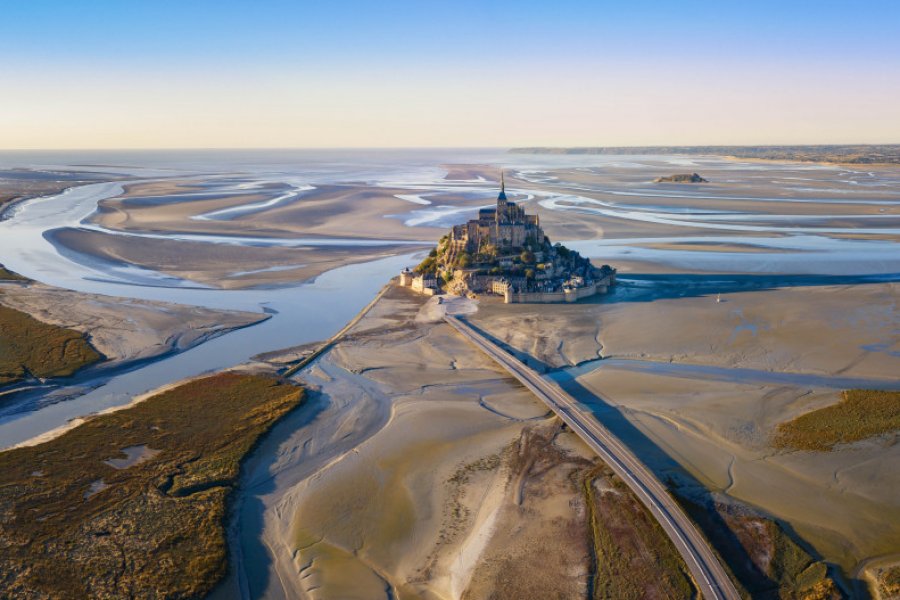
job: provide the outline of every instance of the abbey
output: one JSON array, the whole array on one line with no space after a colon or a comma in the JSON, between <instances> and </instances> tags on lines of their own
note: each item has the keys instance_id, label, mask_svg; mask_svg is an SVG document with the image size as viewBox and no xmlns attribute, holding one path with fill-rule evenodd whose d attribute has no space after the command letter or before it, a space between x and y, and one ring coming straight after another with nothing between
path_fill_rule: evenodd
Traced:
<instances>
[{"instance_id":1,"label":"abbey","mask_svg":"<svg viewBox=\"0 0 900 600\"><path fill-rule=\"evenodd\" d=\"M501 173L501 188L494 208L480 209L478 218L453 227L414 271L404 270L400 276L400 284L422 294L433 295L443 291L459 295L492 294L502 296L506 303L538 303L571 302L599 293L606 293L615 282L616 270L606 265L597 270L588 259L558 243L553 245L542 229L537 215L529 215L522 206L508 200L505 188L505 178Z\"/></svg>"},{"instance_id":2,"label":"abbey","mask_svg":"<svg viewBox=\"0 0 900 600\"><path fill-rule=\"evenodd\" d=\"M478 219L471 220L464 224L453 226L450 235L450 249L452 253L457 254L464 251L474 255L488 246L492 246L501 252L530 245L543 245L545 236L539 224L539 217L535 215L526 215L524 208L514 202L508 201L505 191L505 178L501 173L501 189L497 199L496 207L479 210Z\"/></svg>"}]
</instances>

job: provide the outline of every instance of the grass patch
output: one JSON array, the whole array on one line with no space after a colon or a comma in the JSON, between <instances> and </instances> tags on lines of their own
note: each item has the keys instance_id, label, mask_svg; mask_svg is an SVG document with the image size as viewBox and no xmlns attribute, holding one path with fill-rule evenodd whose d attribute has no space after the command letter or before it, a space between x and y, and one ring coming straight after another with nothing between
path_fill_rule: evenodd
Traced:
<instances>
[{"instance_id":1,"label":"grass patch","mask_svg":"<svg viewBox=\"0 0 900 600\"><path fill-rule=\"evenodd\" d=\"M40 378L63 377L70 376L82 367L95 363L103 358L90 344L82 333L73 330L42 322L23 312L0 305L0 385L11 383L24 379L30 375Z\"/></svg>"},{"instance_id":2,"label":"grass patch","mask_svg":"<svg viewBox=\"0 0 900 600\"><path fill-rule=\"evenodd\" d=\"M873 577L878 595L875 597L886 600L889 599L900 598L900 565L893 565L891 566L877 569Z\"/></svg>"},{"instance_id":3,"label":"grass patch","mask_svg":"<svg viewBox=\"0 0 900 600\"><path fill-rule=\"evenodd\" d=\"M196 380L157 395L129 409L98 416L55 439L39 445L0 452L0 587L9 597L86 598L197 598L209 592L227 570L225 523L228 497L237 483L241 462L265 431L302 401L302 389L270 376L224 373ZM130 467L117 469L105 460L127 457L122 448L144 446L158 452Z\"/></svg>"},{"instance_id":4,"label":"grass patch","mask_svg":"<svg viewBox=\"0 0 900 600\"><path fill-rule=\"evenodd\" d=\"M686 567L677 551L658 523L619 478L604 466L589 472L583 481L595 567L592 588L593 599L638 600L646 598L694 598L698 596ZM609 487L601 492L597 488L598 483Z\"/></svg>"},{"instance_id":5,"label":"grass patch","mask_svg":"<svg viewBox=\"0 0 900 600\"><path fill-rule=\"evenodd\" d=\"M900 430L900 392L894 391L862 390L856 389L842 392L842 399L839 403L807 413L778 426L773 441L774 447L791 450L830 451L837 445L855 442L871 437Z\"/></svg>"},{"instance_id":6,"label":"grass patch","mask_svg":"<svg viewBox=\"0 0 900 600\"><path fill-rule=\"evenodd\" d=\"M706 508L681 496L675 497L701 528L710 542L738 583L742 596L761 600L840 600L843 596L827 572L827 565L811 556L800 546L774 521L752 513L746 509L718 504Z\"/></svg>"},{"instance_id":7,"label":"grass patch","mask_svg":"<svg viewBox=\"0 0 900 600\"><path fill-rule=\"evenodd\" d=\"M0 265L0 281L29 281L27 278L8 270L2 265Z\"/></svg>"}]
</instances>

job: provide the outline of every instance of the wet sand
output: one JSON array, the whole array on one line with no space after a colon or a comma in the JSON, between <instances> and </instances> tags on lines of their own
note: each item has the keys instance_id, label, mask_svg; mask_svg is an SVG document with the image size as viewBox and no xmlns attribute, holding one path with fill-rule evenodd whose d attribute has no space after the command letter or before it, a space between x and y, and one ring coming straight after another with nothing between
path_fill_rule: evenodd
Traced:
<instances>
[{"instance_id":1,"label":"wet sand","mask_svg":"<svg viewBox=\"0 0 900 600\"><path fill-rule=\"evenodd\" d=\"M310 280L327 271L345 265L366 262L412 250L416 246L361 246L339 247L330 246L276 247L222 244L120 236L73 228L56 230L52 235L52 240L67 252L79 255L86 262L102 261L123 266L131 265L169 275L195 284L222 289L241 289L293 285Z\"/></svg>"},{"instance_id":2,"label":"wet sand","mask_svg":"<svg viewBox=\"0 0 900 600\"><path fill-rule=\"evenodd\" d=\"M123 195L103 201L91 224L104 231L62 230L53 239L65 250L85 257L157 270L198 284L231 289L285 285L305 281L333 267L399 252L401 245L366 246L366 240L422 241L428 247L452 224L474 217L479 207L493 205L499 168L490 164L444 165L444 179L404 183L318 182L313 178L278 180L239 175L192 177L128 184ZM584 252L601 262L651 260L659 268L716 272L753 272L754 253L766 264L776 264L780 257L802 250L773 246L769 240L801 233L823 245L803 251L821 252L827 238L885 243L900 237L900 210L895 193L900 181L891 170L869 171L821 165L775 164L760 165L702 157L665 160L660 157L623 157L593 166L506 170L507 194L540 216L545 231L555 241L622 240L611 258L605 258L602 245ZM673 169L701 170L712 182L703 185L653 184L652 179ZM877 269L880 247L845 246L842 257L867 253L868 269ZM334 240L358 240L355 250L329 244ZM289 241L316 240L327 245L308 246ZM110 232L157 237L112 236ZM795 259L787 269L803 268Z\"/></svg>"},{"instance_id":3,"label":"wet sand","mask_svg":"<svg viewBox=\"0 0 900 600\"><path fill-rule=\"evenodd\" d=\"M27 284L13 283L0 283L0 304L25 312L42 321L83 332L89 337L90 342L106 359L98 368L120 367L127 363L150 359L174 352L186 350L218 335L265 320L268 316L258 313L214 310L200 307L81 293L32 282Z\"/></svg>"},{"instance_id":4,"label":"wet sand","mask_svg":"<svg viewBox=\"0 0 900 600\"><path fill-rule=\"evenodd\" d=\"M479 598L491 596L530 598L584 595L592 568L581 478L600 464L585 445L564 429L532 395L471 347L440 319L443 310L471 313L475 306L460 297L441 304L393 287L338 345L297 375L312 392L310 403L277 428L248 464L245 489L236 512L235 575L219 589L216 598L232 598L240 588L254 598Z\"/></svg>"},{"instance_id":5,"label":"wet sand","mask_svg":"<svg viewBox=\"0 0 900 600\"><path fill-rule=\"evenodd\" d=\"M653 467L688 486L692 480L747 502L782 520L823 555L850 573L868 557L897 551L897 504L887 495L898 487L896 446L882 439L827 455L773 454L766 442L777 422L836 400L836 389L804 380L766 380L765 373L881 381L897 372L897 285L826 285L821 281L792 286L786 273L896 273L894 241L898 224L898 171L703 159L622 157L579 166L517 168L506 171L507 193L538 213L552 241L618 239L628 249L609 258L601 245L590 254L634 275L609 299L571 306L502 306L482 298L476 320L534 365L548 370L581 365L570 384L589 404L596 395L614 406L592 405ZM344 341L300 375L319 394L279 426L248 465L248 492L236 509L241 527L234 532L237 571L223 593L241 590L268 597L383 597L387 589L400 596L476 597L489 594L505 547L517 551L507 531L532 525L510 508L512 463L505 454L527 428L548 424L533 400L440 324L433 305L423 311L419 297L386 298ZM283 248L274 243L298 237L433 241L496 197L497 166L466 164L448 167L445 180L363 183L363 177L325 184L308 177L277 181L217 177L189 178L129 186L124 197L107 200L93 222L112 233L70 228L50 233L63 249L89 262L145 266L200 284L234 288L301 281L336 265L399 251L399 247ZM749 272L758 267L779 276L746 285L678 277L689 272ZM570 490L549 483L542 494L520 504L550 515ZM703 186L651 184L653 177L690 170L713 181ZM819 248L771 248L775 240L812 240L825 246L824 262L813 268ZM842 263L832 259L835 239L872 242L869 251L851 245ZM174 240L174 234L234 236L234 244ZM554 577L570 596L581 578L575 566L570 580ZM684 373L664 368L670 364L721 369ZM677 276L667 281L642 280L638 275L656 272ZM579 546L573 539L566 559L577 567ZM528 530L544 540L566 528ZM601 355L626 362L591 363ZM118 235L145 232L164 239Z\"/></svg>"},{"instance_id":6,"label":"wet sand","mask_svg":"<svg viewBox=\"0 0 900 600\"><path fill-rule=\"evenodd\" d=\"M59 193L70 187L98 181L116 180L116 175L73 170L69 171L45 171L25 168L5 169L0 168L0 212L6 208L5 204L23 199Z\"/></svg>"},{"instance_id":7,"label":"wet sand","mask_svg":"<svg viewBox=\"0 0 900 600\"><path fill-rule=\"evenodd\" d=\"M714 215L716 225L744 227L747 223L758 223L774 232L783 227L842 228L853 230L834 234L847 237L865 239L869 228L882 226L896 229L900 212L895 193L898 182L895 169L883 169L871 177L868 170L785 163L760 166L744 163L686 159L685 167L678 167L651 157L632 158L622 157L620 161L604 161L596 167L550 169L525 173L527 180L522 185L559 193L562 199L559 205L572 214L566 216L558 210L538 209L544 227L553 239L622 238L714 234L707 226L692 226L691 220L704 221L704 215ZM712 181L707 184L653 184L652 179L657 175L679 170L695 169ZM567 194L606 203L613 212L604 215L593 213L590 204L579 205L565 199ZM686 221L663 223L642 220L648 212L676 219L685 215L693 215ZM744 235L755 235L759 232L745 231Z\"/></svg>"},{"instance_id":8,"label":"wet sand","mask_svg":"<svg viewBox=\"0 0 900 600\"><path fill-rule=\"evenodd\" d=\"M479 555L477 539L467 535L435 553L435 541L446 526L447 489L436 483L448 480L462 466L499 453L514 440L528 419L545 417L547 412L530 398L528 392L497 373L487 359L474 352L442 323L411 326L423 300L400 288L386 297L339 345L300 374L300 379L317 391L312 398L320 405L292 425L288 438L276 448L266 448L264 463L251 466L249 490L275 473L274 485L258 497L263 506L261 532L241 530L243 552L251 593L274 597L366 597L393 588L403 597L432 588L443 590L441 596L464 587L475 562L454 565L454 557L470 544L469 554ZM478 472L476 491L465 501L479 529L491 530L491 514L502 495L505 478L494 468ZM274 559L274 565L251 564L250 551L258 534ZM512 395L532 409L513 417L502 414ZM259 509L245 499L242 522L245 528ZM260 578L259 568L270 573ZM479 498L487 502L479 509Z\"/></svg>"},{"instance_id":9,"label":"wet sand","mask_svg":"<svg viewBox=\"0 0 900 600\"><path fill-rule=\"evenodd\" d=\"M221 192L198 187L204 180L193 180L179 183L177 187L160 187L159 183L130 185L123 196L103 201L94 222L112 230L199 233L222 235L245 235L254 233L270 237L328 237L374 239L435 240L443 233L440 228L407 228L400 220L386 215L404 213L416 207L414 203L395 197L410 191L402 188L382 188L359 184L331 185L318 185L313 189L295 189L292 197L263 211L253 211L215 218L200 219L196 217L260 201L293 190L288 186L271 186L236 195L231 187ZM165 202L153 201L161 196L168 198ZM206 194L198 198L191 194Z\"/></svg>"},{"instance_id":10,"label":"wet sand","mask_svg":"<svg viewBox=\"0 0 900 600\"><path fill-rule=\"evenodd\" d=\"M895 493L900 487L900 452L893 436L865 441L829 453L777 452L769 445L775 426L798 415L838 401L842 382L850 378L864 386L895 385L900 361L900 323L896 309L900 294L899 284L788 287L721 294L722 301L685 281L679 287L651 287L627 301L630 292L624 287L598 303L554 307L514 306L484 303L471 320L541 368L558 369L581 364L563 382L663 477L694 481L748 503L783 521L827 560L839 565L850 575L868 558L898 553L900 510ZM674 369L681 365L701 368Z\"/></svg>"}]
</instances>

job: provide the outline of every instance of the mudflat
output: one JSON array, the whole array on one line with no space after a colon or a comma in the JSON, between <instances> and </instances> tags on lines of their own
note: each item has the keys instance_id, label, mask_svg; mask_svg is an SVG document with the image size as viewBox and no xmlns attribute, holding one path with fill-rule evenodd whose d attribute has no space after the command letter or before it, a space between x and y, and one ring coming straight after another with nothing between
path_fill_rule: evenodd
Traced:
<instances>
[{"instance_id":1,"label":"mudflat","mask_svg":"<svg viewBox=\"0 0 900 600\"><path fill-rule=\"evenodd\" d=\"M265 320L267 315L260 313L215 310L201 307L83 293L57 288L34 282L0 284L0 305L26 313L42 322L76 331L88 336L91 344L106 360L105 366L112 367L135 361L157 357L171 352L182 351L229 331Z\"/></svg>"},{"instance_id":2,"label":"mudflat","mask_svg":"<svg viewBox=\"0 0 900 600\"><path fill-rule=\"evenodd\" d=\"M554 596L684 596L694 593L686 569L655 522L631 494L573 434L569 432L529 393L442 322L442 311L469 313L480 308L467 299L425 300L402 288L392 288L343 340L297 375L309 392L310 403L277 428L250 461L235 541L240 546L238 571L253 593L274 597L380 597L387 588L398 598L431 597L480 598L489 596L535 598ZM252 553L261 542L273 556L271 562L258 561ZM787 570L792 576L816 562L807 556ZM629 565L640 577L627 577L617 565ZM233 580L218 591L224 599L237 583ZM828 580L822 566L815 584ZM762 544L757 561L769 550Z\"/></svg>"},{"instance_id":3,"label":"mudflat","mask_svg":"<svg viewBox=\"0 0 900 600\"><path fill-rule=\"evenodd\" d=\"M896 388L897 351L899 347L897 304L900 288L892 283L840 286L823 285L772 287L717 295L685 281L630 290L628 282L601 302L551 307L486 303L469 319L534 366L546 369L632 447L662 478L671 480L689 498L693 489L705 488L760 508L785 522L827 560L841 566L848 578L858 577L869 558L895 555L900 534L900 516L894 491L900 487L900 458L893 432L834 447L828 453L780 448L775 442L778 426L799 416L839 403L841 390L851 387Z\"/></svg>"}]
</instances>

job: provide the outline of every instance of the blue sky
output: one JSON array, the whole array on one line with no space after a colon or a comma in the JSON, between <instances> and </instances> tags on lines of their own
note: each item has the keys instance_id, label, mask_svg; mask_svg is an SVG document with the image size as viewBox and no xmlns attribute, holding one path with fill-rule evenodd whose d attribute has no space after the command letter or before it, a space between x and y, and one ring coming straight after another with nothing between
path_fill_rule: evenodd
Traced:
<instances>
[{"instance_id":1,"label":"blue sky","mask_svg":"<svg viewBox=\"0 0 900 600\"><path fill-rule=\"evenodd\" d=\"M71 2L31 0L0 3L0 76L6 85L0 100L0 147L455 146L755 143L900 142L900 2L602 2L291 2L163 1Z\"/></svg>"}]
</instances>

